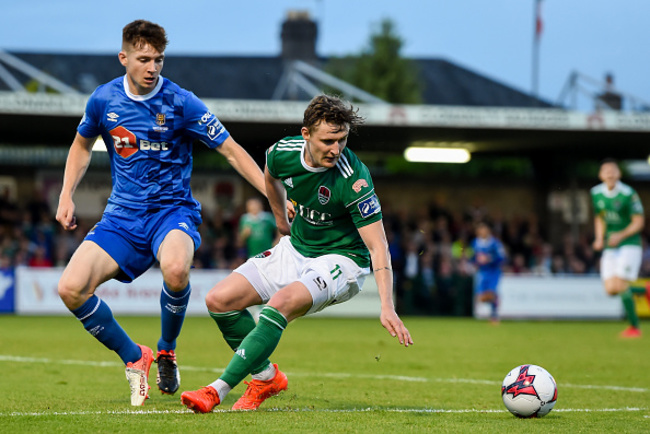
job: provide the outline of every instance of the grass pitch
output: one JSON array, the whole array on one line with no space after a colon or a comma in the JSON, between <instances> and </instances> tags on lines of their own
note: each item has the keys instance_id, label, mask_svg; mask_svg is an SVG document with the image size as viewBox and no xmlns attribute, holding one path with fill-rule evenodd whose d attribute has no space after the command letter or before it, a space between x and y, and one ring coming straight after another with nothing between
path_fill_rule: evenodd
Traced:
<instances>
[{"instance_id":1,"label":"grass pitch","mask_svg":"<svg viewBox=\"0 0 650 434\"><path fill-rule=\"evenodd\" d=\"M233 355L222 339L215 324L207 317L187 317L177 350L182 376L181 390L174 396L160 395L155 385L155 363L152 367L150 398L142 408L130 407L128 386L120 359L97 343L73 317L28 317L0 316L2 339L0 350L1 381L0 432L172 432L265 432L495 432L650 432L650 323L641 324L647 336L637 340L621 340L617 335L624 327L623 322L505 322L497 326L469 319L405 318L416 345L403 349L382 327L377 319L302 318L289 325L272 359L289 376L289 390L266 401L258 412L230 412L230 407L243 392L244 385L237 386L213 414L195 415L180 404L180 392L205 386L218 377ZM542 419L519 420L506 411L500 396L501 382L510 369L527 362L545 367L558 382L559 398L554 410ZM121 317L118 321L137 342L154 347L159 335L159 319L154 317Z\"/></svg>"}]
</instances>

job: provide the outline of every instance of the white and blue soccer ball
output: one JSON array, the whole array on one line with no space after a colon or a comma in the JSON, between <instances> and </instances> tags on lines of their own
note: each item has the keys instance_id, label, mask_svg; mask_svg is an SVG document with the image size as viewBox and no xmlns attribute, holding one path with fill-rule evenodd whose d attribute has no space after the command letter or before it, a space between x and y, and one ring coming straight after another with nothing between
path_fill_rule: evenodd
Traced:
<instances>
[{"instance_id":1,"label":"white and blue soccer ball","mask_svg":"<svg viewBox=\"0 0 650 434\"><path fill-rule=\"evenodd\" d=\"M510 371L503 380L501 392L503 402L508 410L514 415L521 418L526 418L541 417L549 413L555 405L557 398L557 386L555 381L551 374L543 368L539 366L530 364L518 366Z\"/></svg>"}]
</instances>

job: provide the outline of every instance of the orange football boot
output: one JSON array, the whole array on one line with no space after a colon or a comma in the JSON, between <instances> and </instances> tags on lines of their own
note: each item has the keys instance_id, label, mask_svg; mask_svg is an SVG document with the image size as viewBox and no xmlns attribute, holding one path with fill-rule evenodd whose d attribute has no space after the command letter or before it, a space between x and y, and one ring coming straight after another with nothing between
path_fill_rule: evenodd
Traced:
<instances>
[{"instance_id":1,"label":"orange football boot","mask_svg":"<svg viewBox=\"0 0 650 434\"><path fill-rule=\"evenodd\" d=\"M215 388L211 386L207 386L195 391L186 391L181 394L181 402L189 409L197 413L208 413L212 411L214 407L220 404L220 398Z\"/></svg>"},{"instance_id":2,"label":"orange football boot","mask_svg":"<svg viewBox=\"0 0 650 434\"><path fill-rule=\"evenodd\" d=\"M633 326L630 326L624 330L620 335L623 338L632 339L641 337L641 331L640 329Z\"/></svg>"},{"instance_id":3,"label":"orange football boot","mask_svg":"<svg viewBox=\"0 0 650 434\"><path fill-rule=\"evenodd\" d=\"M279 370L277 364L273 364L276 370L276 374L273 379L266 381L256 380L254 379L244 383L248 386L244 394L232 407L233 410L255 410L268 398L274 396L287 389L288 383L287 376Z\"/></svg>"}]
</instances>

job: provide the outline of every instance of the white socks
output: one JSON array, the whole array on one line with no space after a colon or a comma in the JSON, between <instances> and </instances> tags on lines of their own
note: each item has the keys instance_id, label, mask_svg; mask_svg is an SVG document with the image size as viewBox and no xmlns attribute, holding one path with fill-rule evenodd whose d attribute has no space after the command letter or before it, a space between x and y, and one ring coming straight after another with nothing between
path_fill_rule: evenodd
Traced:
<instances>
[{"instance_id":1,"label":"white socks","mask_svg":"<svg viewBox=\"0 0 650 434\"><path fill-rule=\"evenodd\" d=\"M222 402L226 396L232 389L226 382L220 379L218 379L209 385L209 386L213 387L217 392L219 396L220 402ZM268 381L274 378L276 374L276 370L273 364L269 363L268 367L259 373L252 375L253 379L261 381Z\"/></svg>"},{"instance_id":2,"label":"white socks","mask_svg":"<svg viewBox=\"0 0 650 434\"><path fill-rule=\"evenodd\" d=\"M268 381L274 378L276 374L276 370L273 364L269 363L269 365L262 371L256 374L252 375L252 379L257 380L264 381Z\"/></svg>"},{"instance_id":3,"label":"white socks","mask_svg":"<svg viewBox=\"0 0 650 434\"><path fill-rule=\"evenodd\" d=\"M220 402L224 402L223 401L226 396L232 389L226 382L220 379L217 379L217 380L210 384L209 386L213 387L217 392L219 396Z\"/></svg>"}]
</instances>

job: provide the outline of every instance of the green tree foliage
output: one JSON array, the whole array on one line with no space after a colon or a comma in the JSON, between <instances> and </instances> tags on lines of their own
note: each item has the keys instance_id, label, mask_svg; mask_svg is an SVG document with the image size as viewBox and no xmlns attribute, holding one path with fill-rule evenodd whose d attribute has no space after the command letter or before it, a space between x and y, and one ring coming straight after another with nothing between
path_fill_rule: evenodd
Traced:
<instances>
[{"instance_id":1,"label":"green tree foliage","mask_svg":"<svg viewBox=\"0 0 650 434\"><path fill-rule=\"evenodd\" d=\"M43 92L55 94L61 93L56 90L52 88L41 83L34 78L25 84L25 88L27 92L32 93L39 93Z\"/></svg>"},{"instance_id":2,"label":"green tree foliage","mask_svg":"<svg viewBox=\"0 0 650 434\"><path fill-rule=\"evenodd\" d=\"M384 19L380 24L379 31L371 34L369 44L359 55L350 55L340 58L332 57L326 67L328 72L390 103L405 104L416 104L421 103L421 84L416 66L411 60L401 57L400 52L403 45L403 41L396 32L393 22L389 19Z\"/></svg>"}]
</instances>

